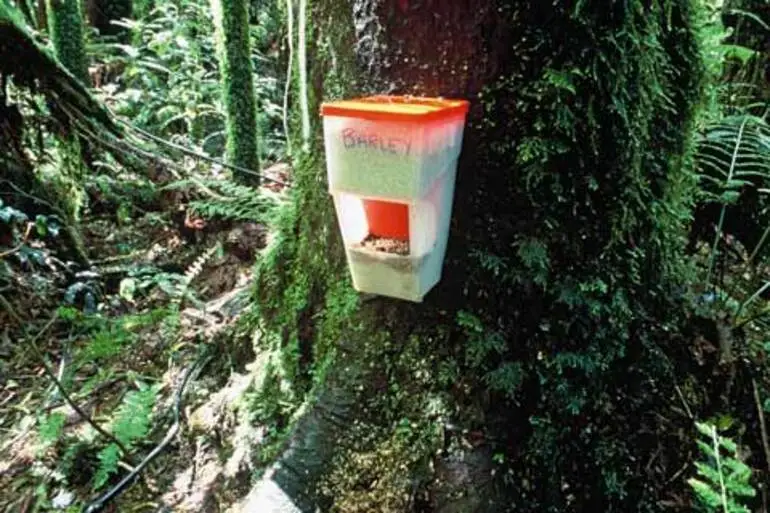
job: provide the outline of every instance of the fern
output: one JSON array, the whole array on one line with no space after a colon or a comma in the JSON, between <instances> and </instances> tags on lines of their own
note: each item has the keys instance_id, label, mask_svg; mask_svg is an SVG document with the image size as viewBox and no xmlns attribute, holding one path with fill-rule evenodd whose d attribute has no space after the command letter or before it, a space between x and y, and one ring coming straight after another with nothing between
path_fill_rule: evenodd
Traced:
<instances>
[{"instance_id":1,"label":"fern","mask_svg":"<svg viewBox=\"0 0 770 513\"><path fill-rule=\"evenodd\" d=\"M117 469L119 458L119 454L120 450L116 444L112 443L105 447L98 453L97 457L100 463L94 479L94 489L96 490L104 486L109 478Z\"/></svg>"},{"instance_id":2,"label":"fern","mask_svg":"<svg viewBox=\"0 0 770 513\"><path fill-rule=\"evenodd\" d=\"M89 342L78 355L79 359L83 362L94 362L116 356L121 352L124 346L134 341L136 337L132 334L113 327L110 329L106 329L95 333Z\"/></svg>"},{"instance_id":3,"label":"fern","mask_svg":"<svg viewBox=\"0 0 770 513\"><path fill-rule=\"evenodd\" d=\"M502 354L506 346L506 342L503 336L499 332L491 331L482 334L470 336L465 355L466 363L473 368L479 368L490 355Z\"/></svg>"},{"instance_id":4,"label":"fern","mask_svg":"<svg viewBox=\"0 0 770 513\"><path fill-rule=\"evenodd\" d=\"M557 87L557 88L568 92L574 95L577 93L573 78L575 76L580 76L581 74L580 70L576 69L572 69L568 71L563 71L547 68L544 73L544 79L550 84Z\"/></svg>"},{"instance_id":5,"label":"fern","mask_svg":"<svg viewBox=\"0 0 770 513\"><path fill-rule=\"evenodd\" d=\"M145 437L149 429L152 410L155 404L160 385L154 385L150 386L140 383L139 390L129 392L118 409L113 424L113 433L118 440L128 447L132 446L135 442Z\"/></svg>"},{"instance_id":6,"label":"fern","mask_svg":"<svg viewBox=\"0 0 770 513\"><path fill-rule=\"evenodd\" d=\"M37 450L42 453L59 440L61 434L67 417L63 413L55 412L48 415L46 415L39 421L38 430L38 434L40 441L40 445Z\"/></svg>"},{"instance_id":7,"label":"fern","mask_svg":"<svg viewBox=\"0 0 770 513\"><path fill-rule=\"evenodd\" d=\"M189 265L180 281L176 294L175 293L176 298L172 305L172 311L175 312L178 308L181 302L188 294L189 286L196 277L199 276L207 262L221 249L220 244L216 244L199 256L193 263Z\"/></svg>"},{"instance_id":8,"label":"fern","mask_svg":"<svg viewBox=\"0 0 770 513\"><path fill-rule=\"evenodd\" d=\"M515 393L522 384L524 377L523 365L519 362L506 362L497 368L485 374L483 380L486 382L490 389L502 392L512 399L515 397Z\"/></svg>"},{"instance_id":9,"label":"fern","mask_svg":"<svg viewBox=\"0 0 770 513\"><path fill-rule=\"evenodd\" d=\"M699 178L704 185L703 192L708 199L719 202L724 202L726 190L731 197L743 187L770 179L770 125L761 118L750 116L734 116L725 118L719 122L707 127L698 142L696 157L696 162Z\"/></svg>"},{"instance_id":10,"label":"fern","mask_svg":"<svg viewBox=\"0 0 770 513\"><path fill-rule=\"evenodd\" d=\"M702 423L695 423L701 437L697 443L706 461L696 463L698 478L694 477L688 480L702 511L708 512L731 513L749 513L749 509L740 502L744 499L755 496L756 492L750 483L751 475L751 469L739 459L737 445L730 439L719 435L716 426Z\"/></svg>"},{"instance_id":11,"label":"fern","mask_svg":"<svg viewBox=\"0 0 770 513\"><path fill-rule=\"evenodd\" d=\"M208 198L195 200L189 202L189 207L194 214L210 219L214 218L245 221L266 220L270 218L277 204L278 195L272 195L264 190L259 190L227 180L180 180L165 187L169 189L180 189L195 187L203 192Z\"/></svg>"},{"instance_id":12,"label":"fern","mask_svg":"<svg viewBox=\"0 0 770 513\"><path fill-rule=\"evenodd\" d=\"M763 212L767 204L767 195L770 190L770 127L765 120L752 116L733 116L707 127L698 143L695 161L701 186L700 193L704 203L712 203L721 206L708 264L707 286L711 285L712 274L721 239L725 228L725 219L729 216L737 216L742 223L750 222L756 225L756 233L764 233L757 241L753 241L750 261L758 255L770 231L770 219Z\"/></svg>"},{"instance_id":13,"label":"fern","mask_svg":"<svg viewBox=\"0 0 770 513\"><path fill-rule=\"evenodd\" d=\"M128 392L123 401L116 411L112 424L111 430L116 439L129 449L133 448L137 442L146 437L149 431L153 408L155 404L160 385L149 386L139 382L139 390ZM94 480L94 488L98 489L105 484L111 475L115 473L119 459L120 448L114 443L110 443L99 452L98 457L100 464Z\"/></svg>"}]
</instances>

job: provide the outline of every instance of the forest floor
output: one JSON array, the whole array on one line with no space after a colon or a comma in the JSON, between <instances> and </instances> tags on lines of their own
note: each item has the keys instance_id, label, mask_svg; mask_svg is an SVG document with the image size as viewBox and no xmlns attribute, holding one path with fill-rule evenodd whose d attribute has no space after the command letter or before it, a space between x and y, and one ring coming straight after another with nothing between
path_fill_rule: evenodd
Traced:
<instances>
[{"instance_id":1,"label":"forest floor","mask_svg":"<svg viewBox=\"0 0 770 513\"><path fill-rule=\"evenodd\" d=\"M161 451L117 497L106 502L104 511L216 511L246 494L261 461L269 462L271 449L282 437L280 426L259 424L250 403L262 389L267 354L254 354L259 341L244 326L251 299L251 274L256 256L268 243L267 226L257 222L205 221L175 207L163 210L134 212L129 223L108 208L83 220L82 230L92 262L91 270L74 273L57 256L57 244L29 237L17 251L3 255L12 282L0 292L0 511L25 513L55 508L76 511L116 485L158 446ZM280 164L267 170L286 180L289 168ZM263 188L274 194L282 192L268 182ZM97 427L112 435L113 440L97 434ZM255 451L264 446L264 461Z\"/></svg>"}]
</instances>

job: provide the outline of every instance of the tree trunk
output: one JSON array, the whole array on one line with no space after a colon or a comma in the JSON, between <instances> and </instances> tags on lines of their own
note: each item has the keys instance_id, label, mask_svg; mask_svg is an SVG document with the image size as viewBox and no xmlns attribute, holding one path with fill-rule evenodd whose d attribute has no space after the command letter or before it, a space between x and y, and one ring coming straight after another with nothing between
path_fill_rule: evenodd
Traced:
<instances>
[{"instance_id":1,"label":"tree trunk","mask_svg":"<svg viewBox=\"0 0 770 513\"><path fill-rule=\"evenodd\" d=\"M57 59L78 79L85 85L90 83L86 53L83 26L83 16L79 0L47 0L48 26Z\"/></svg>"},{"instance_id":2,"label":"tree trunk","mask_svg":"<svg viewBox=\"0 0 770 513\"><path fill-rule=\"evenodd\" d=\"M215 31L226 115L227 160L230 164L257 172L259 168L256 100L250 51L247 1L243 0L210 0L214 17ZM242 182L254 184L259 182L258 176L236 171L236 175Z\"/></svg>"},{"instance_id":3,"label":"tree trunk","mask_svg":"<svg viewBox=\"0 0 770 513\"><path fill-rule=\"evenodd\" d=\"M339 483L323 494L319 487L329 476L330 458L355 444L350 424L354 419L386 426L394 418L415 417L424 427L439 422L427 415L433 393L450 400L450 422L479 434L474 445L505 456L494 483L457 479L455 492L481 491L459 511L652 511L671 486L644 470L653 450L643 432L658 432L648 414L672 393L671 371L662 355L677 317L675 292L682 278L681 256L692 191L688 168L694 109L699 102L701 65L688 0L559 2L483 0L326 0L314 2L309 40L310 112L318 112L314 99L380 92L465 98L472 101L459 168L449 248L441 283L418 305L380 298L361 303L351 291L336 221L325 186L319 121L313 116L313 149L296 163L294 202L282 217L280 242L262 263L258 288L265 323L280 337L289 370L298 391L306 392L310 375L330 376L329 389L344 394L345 414L324 406L323 391L305 418L321 427L309 431L301 421L288 447L302 446L302 457L289 449L253 492L252 499L283 489L284 497L261 503L261 511L283 511L291 501L303 512L340 503L348 493L357 498L371 482ZM373 511L408 511L414 507L414 480L404 479L399 490L368 507ZM446 492L429 480L420 483L434 511L449 511ZM432 379L421 385L411 370L422 361L428 361ZM671 476L681 465L682 447L668 446ZM402 396L380 385L398 375ZM457 369L442 386L437 369ZM347 343L344 358L334 351L340 339ZM408 362L403 358L411 344L418 344ZM400 397L397 407L382 397ZM445 461L434 461L438 475Z\"/></svg>"},{"instance_id":4,"label":"tree trunk","mask_svg":"<svg viewBox=\"0 0 770 513\"><path fill-rule=\"evenodd\" d=\"M59 167L57 194L66 216L66 229L72 244L76 260L83 264L88 262L86 250L79 228L80 213L85 196L83 186L86 171L83 157L85 145L75 133L66 133L60 137L57 146L57 156ZM83 16L79 0L47 0L48 26L56 57L62 65L84 85L91 85L85 48Z\"/></svg>"}]
</instances>

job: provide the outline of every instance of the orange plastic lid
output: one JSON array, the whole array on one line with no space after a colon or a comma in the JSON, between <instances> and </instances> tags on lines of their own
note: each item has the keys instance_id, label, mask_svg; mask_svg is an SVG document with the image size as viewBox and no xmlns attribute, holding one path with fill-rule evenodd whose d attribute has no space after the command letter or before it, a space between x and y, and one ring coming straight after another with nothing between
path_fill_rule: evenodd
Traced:
<instances>
[{"instance_id":1,"label":"orange plastic lid","mask_svg":"<svg viewBox=\"0 0 770 513\"><path fill-rule=\"evenodd\" d=\"M380 95L357 99L323 103L321 107L321 115L326 116L339 116L384 121L401 121L424 122L465 116L469 107L469 102L465 100L456 100L407 96L393 96Z\"/></svg>"}]
</instances>

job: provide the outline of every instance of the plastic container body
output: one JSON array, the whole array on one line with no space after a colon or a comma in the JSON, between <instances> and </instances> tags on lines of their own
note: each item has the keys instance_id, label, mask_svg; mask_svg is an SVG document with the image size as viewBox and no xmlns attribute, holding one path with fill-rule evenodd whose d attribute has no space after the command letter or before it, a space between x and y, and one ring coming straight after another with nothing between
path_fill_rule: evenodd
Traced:
<instances>
[{"instance_id":1,"label":"plastic container body","mask_svg":"<svg viewBox=\"0 0 770 513\"><path fill-rule=\"evenodd\" d=\"M339 192L332 194L346 251L346 255L355 289L360 292L373 293L418 302L437 284L441 277L443 262L447 248L455 182L455 172L447 172L434 182L433 186L423 198L411 203L404 203L409 212L409 255L401 255L368 249L363 243L372 232L368 224L364 206L365 201L378 198L365 198L354 194Z\"/></svg>"},{"instance_id":2,"label":"plastic container body","mask_svg":"<svg viewBox=\"0 0 770 513\"><path fill-rule=\"evenodd\" d=\"M449 170L460 154L465 119L458 118L435 121L424 124L409 122L386 122L344 117L326 116L323 120L329 190L367 195L376 195L393 199L408 200L423 196L441 172Z\"/></svg>"},{"instance_id":3,"label":"plastic container body","mask_svg":"<svg viewBox=\"0 0 770 513\"><path fill-rule=\"evenodd\" d=\"M378 237L405 241L409 241L409 210L408 205L396 202L371 199L363 199L363 207L369 229L371 235Z\"/></svg>"},{"instance_id":4,"label":"plastic container body","mask_svg":"<svg viewBox=\"0 0 770 513\"><path fill-rule=\"evenodd\" d=\"M440 280L447 246L455 183L457 160L460 154L468 102L442 99L376 96L357 100L336 102L322 106L328 181L344 243L354 288L359 291L419 302Z\"/></svg>"}]
</instances>

